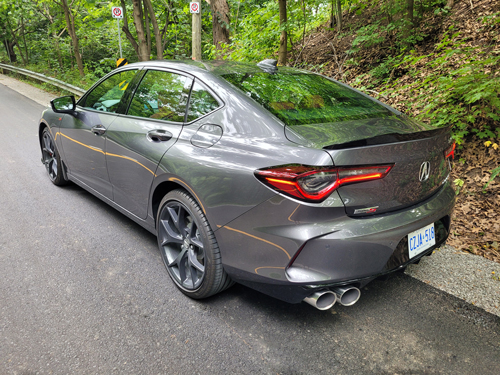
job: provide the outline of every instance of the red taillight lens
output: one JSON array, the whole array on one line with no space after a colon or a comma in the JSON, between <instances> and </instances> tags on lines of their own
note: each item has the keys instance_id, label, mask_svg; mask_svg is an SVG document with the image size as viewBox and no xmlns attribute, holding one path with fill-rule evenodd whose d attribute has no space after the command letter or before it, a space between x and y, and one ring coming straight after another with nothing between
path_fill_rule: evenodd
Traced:
<instances>
[{"instance_id":1,"label":"red taillight lens","mask_svg":"<svg viewBox=\"0 0 500 375\"><path fill-rule=\"evenodd\" d=\"M342 167L319 167L299 165L294 164L263 169L255 171L256 177L263 183L280 192L302 200L319 203L326 199L335 189L342 185L379 179L385 177L393 165L353 167L346 168Z\"/></svg>"},{"instance_id":2,"label":"red taillight lens","mask_svg":"<svg viewBox=\"0 0 500 375\"><path fill-rule=\"evenodd\" d=\"M448 147L444 152L445 158L446 159L450 157L451 157L453 161L454 158L454 154L456 146L456 144L454 141L453 144Z\"/></svg>"}]
</instances>

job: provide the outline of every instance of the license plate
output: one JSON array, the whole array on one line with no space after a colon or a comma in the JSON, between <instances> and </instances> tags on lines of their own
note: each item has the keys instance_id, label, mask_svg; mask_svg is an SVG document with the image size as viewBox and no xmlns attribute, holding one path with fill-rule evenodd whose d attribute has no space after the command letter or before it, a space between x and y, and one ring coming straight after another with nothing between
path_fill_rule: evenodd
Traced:
<instances>
[{"instance_id":1,"label":"license plate","mask_svg":"<svg viewBox=\"0 0 500 375\"><path fill-rule=\"evenodd\" d=\"M408 242L409 258L411 259L426 250L435 245L435 234L434 223L415 231L408 234Z\"/></svg>"}]
</instances>

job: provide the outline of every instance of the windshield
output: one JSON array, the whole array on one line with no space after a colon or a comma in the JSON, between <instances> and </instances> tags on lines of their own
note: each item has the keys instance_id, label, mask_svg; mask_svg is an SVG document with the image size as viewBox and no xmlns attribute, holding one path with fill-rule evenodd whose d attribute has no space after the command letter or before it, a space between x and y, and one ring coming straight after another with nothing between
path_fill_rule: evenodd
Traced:
<instances>
[{"instance_id":1,"label":"windshield","mask_svg":"<svg viewBox=\"0 0 500 375\"><path fill-rule=\"evenodd\" d=\"M228 74L221 76L236 86L284 122L287 126L329 123L361 119L378 118L393 115L387 108L353 90L318 75L301 73L291 74L246 73L248 74Z\"/></svg>"}]
</instances>

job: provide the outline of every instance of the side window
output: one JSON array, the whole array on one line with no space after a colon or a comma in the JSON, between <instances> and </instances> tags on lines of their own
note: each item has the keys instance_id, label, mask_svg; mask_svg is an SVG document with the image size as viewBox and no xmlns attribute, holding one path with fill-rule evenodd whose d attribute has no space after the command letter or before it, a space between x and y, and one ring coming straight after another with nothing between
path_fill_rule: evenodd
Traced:
<instances>
[{"instance_id":1,"label":"side window","mask_svg":"<svg viewBox=\"0 0 500 375\"><path fill-rule=\"evenodd\" d=\"M130 115L176 122L184 122L184 118L185 114L189 90L192 83L192 79L176 74L168 72L149 70L142 80L135 93L129 108L128 113Z\"/></svg>"},{"instance_id":2,"label":"side window","mask_svg":"<svg viewBox=\"0 0 500 375\"><path fill-rule=\"evenodd\" d=\"M129 84L137 72L137 70L128 70L116 74L103 81L88 94L85 100L84 107L101 111L115 113L118 108L120 101L124 94Z\"/></svg>"},{"instance_id":3,"label":"side window","mask_svg":"<svg viewBox=\"0 0 500 375\"><path fill-rule=\"evenodd\" d=\"M192 89L189 106L187 121L192 121L218 108L219 104L215 98L206 90L199 84L195 83Z\"/></svg>"}]
</instances>

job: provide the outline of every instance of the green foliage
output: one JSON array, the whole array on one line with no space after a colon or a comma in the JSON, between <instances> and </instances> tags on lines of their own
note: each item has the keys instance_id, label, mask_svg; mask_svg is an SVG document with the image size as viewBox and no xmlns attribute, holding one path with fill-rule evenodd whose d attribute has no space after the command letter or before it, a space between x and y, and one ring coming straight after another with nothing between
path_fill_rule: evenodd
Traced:
<instances>
[{"instance_id":1,"label":"green foliage","mask_svg":"<svg viewBox=\"0 0 500 375\"><path fill-rule=\"evenodd\" d=\"M277 46L279 42L279 36L281 31L279 26L278 7L278 2L268 2L261 8L259 7L242 19L238 25L239 33L233 37L231 59L241 61L259 61L267 57L273 56L277 50ZM262 26L255 27L257 24Z\"/></svg>"},{"instance_id":2,"label":"green foliage","mask_svg":"<svg viewBox=\"0 0 500 375\"><path fill-rule=\"evenodd\" d=\"M241 7L239 16L234 27L235 32L232 36L232 41L227 54L228 58L239 61L259 61L276 55L279 45L280 34L282 30L279 21L278 1L261 2L257 1L246 1L244 10L249 13L243 12ZM288 20L284 27L288 33L288 47L290 51L293 44L304 41L305 34L312 29L324 23L329 17L329 3L324 3L318 0L302 0L294 2L287 1Z\"/></svg>"},{"instance_id":3,"label":"green foliage","mask_svg":"<svg viewBox=\"0 0 500 375\"><path fill-rule=\"evenodd\" d=\"M356 33L356 37L353 41L351 51L353 53L358 52L362 48L370 48L374 46L383 42L386 38L382 35L382 31L379 23L375 23L360 28Z\"/></svg>"},{"instance_id":4,"label":"green foliage","mask_svg":"<svg viewBox=\"0 0 500 375\"><path fill-rule=\"evenodd\" d=\"M412 112L418 114L417 118L439 127L452 125L456 141L459 145L464 141L464 137L470 133L476 134L480 138L496 138L500 130L497 126L500 119L500 76L498 72L500 68L500 54L494 54L487 51L480 51L476 48L468 46L459 38L459 33L454 33L452 28L436 46L436 51L426 56L421 56L411 53L403 57L400 62L393 65L391 69L403 69L414 78L413 83L399 88L399 90L411 90L414 94L414 99L407 109ZM386 76L390 68L383 64L371 72L375 78ZM391 83L386 83L384 94L398 95L392 88ZM390 66L394 60L388 59L386 63ZM426 71L425 76L421 77L420 71Z\"/></svg>"},{"instance_id":5,"label":"green foliage","mask_svg":"<svg viewBox=\"0 0 500 375\"><path fill-rule=\"evenodd\" d=\"M486 190L489 184L499 175L500 175L500 166L497 167L491 171L491 176L488 182L484 185L483 190L483 192L486 192Z\"/></svg>"}]
</instances>

